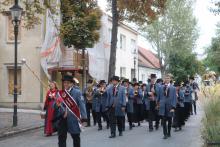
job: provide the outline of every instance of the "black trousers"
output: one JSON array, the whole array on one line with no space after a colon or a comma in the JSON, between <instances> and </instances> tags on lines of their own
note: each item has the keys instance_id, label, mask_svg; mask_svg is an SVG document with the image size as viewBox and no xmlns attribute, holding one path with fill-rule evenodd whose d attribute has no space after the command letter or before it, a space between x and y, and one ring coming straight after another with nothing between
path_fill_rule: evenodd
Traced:
<instances>
[{"instance_id":1,"label":"black trousers","mask_svg":"<svg viewBox=\"0 0 220 147\"><path fill-rule=\"evenodd\" d=\"M110 130L111 134L115 135L116 133L116 123L118 127L118 131L121 132L123 131L123 116L115 116L115 108L110 108L109 112L110 126Z\"/></svg>"},{"instance_id":2,"label":"black trousers","mask_svg":"<svg viewBox=\"0 0 220 147\"><path fill-rule=\"evenodd\" d=\"M133 113L129 112L127 112L127 116L130 128L131 126L132 128L133 118Z\"/></svg>"},{"instance_id":3,"label":"black trousers","mask_svg":"<svg viewBox=\"0 0 220 147\"><path fill-rule=\"evenodd\" d=\"M172 117L164 116L163 116L162 120L163 128L163 132L164 136L171 135L171 131L172 121Z\"/></svg>"},{"instance_id":4,"label":"black trousers","mask_svg":"<svg viewBox=\"0 0 220 147\"><path fill-rule=\"evenodd\" d=\"M125 116L123 116L122 119L122 129L124 132L125 128Z\"/></svg>"},{"instance_id":5,"label":"black trousers","mask_svg":"<svg viewBox=\"0 0 220 147\"><path fill-rule=\"evenodd\" d=\"M99 128L102 128L102 122L101 117L103 117L107 124L107 128L109 125L109 118L107 112L103 112L99 111L101 112L96 112L98 125Z\"/></svg>"},{"instance_id":6,"label":"black trousers","mask_svg":"<svg viewBox=\"0 0 220 147\"><path fill-rule=\"evenodd\" d=\"M184 113L185 117L184 115L185 119L188 119L190 115L190 110L191 112L190 107L191 109L191 103L189 102L185 102L184 105Z\"/></svg>"},{"instance_id":7,"label":"black trousers","mask_svg":"<svg viewBox=\"0 0 220 147\"><path fill-rule=\"evenodd\" d=\"M65 119L61 119L59 123L58 132L58 146L61 147L66 147L67 131L67 120ZM73 140L73 147L80 147L80 134L71 134L71 136Z\"/></svg>"},{"instance_id":8,"label":"black trousers","mask_svg":"<svg viewBox=\"0 0 220 147\"><path fill-rule=\"evenodd\" d=\"M91 125L90 118L90 112L92 112L92 116L94 121L94 126L96 123L97 117L96 119L97 115L96 117L96 112L92 110L92 105L94 104L87 102L86 104L87 118L87 122L89 126Z\"/></svg>"},{"instance_id":9,"label":"black trousers","mask_svg":"<svg viewBox=\"0 0 220 147\"><path fill-rule=\"evenodd\" d=\"M58 126L58 146L61 147L66 147L67 132L67 120L65 119L61 119Z\"/></svg>"},{"instance_id":10,"label":"black trousers","mask_svg":"<svg viewBox=\"0 0 220 147\"><path fill-rule=\"evenodd\" d=\"M194 112L194 114L197 114L196 107L196 100L193 100L192 103L193 108ZM193 111L192 110L192 112L193 112Z\"/></svg>"},{"instance_id":11,"label":"black trousers","mask_svg":"<svg viewBox=\"0 0 220 147\"><path fill-rule=\"evenodd\" d=\"M149 125L149 129L153 129L153 121L157 122L155 123L155 127L158 128L159 126L159 121L160 119L158 114L158 110L156 110L156 101L150 101L150 108L148 112L148 119Z\"/></svg>"}]
</instances>

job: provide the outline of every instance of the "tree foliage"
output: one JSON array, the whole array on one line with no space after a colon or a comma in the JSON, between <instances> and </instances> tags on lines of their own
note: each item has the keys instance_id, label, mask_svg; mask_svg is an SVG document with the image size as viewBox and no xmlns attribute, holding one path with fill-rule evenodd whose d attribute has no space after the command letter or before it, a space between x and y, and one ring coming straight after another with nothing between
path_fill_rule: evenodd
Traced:
<instances>
[{"instance_id":1,"label":"tree foliage","mask_svg":"<svg viewBox=\"0 0 220 147\"><path fill-rule=\"evenodd\" d=\"M173 61L169 59L173 56L175 57L176 55L181 54L185 52L192 54L192 52L195 46L195 43L198 37L198 31L196 26L197 24L195 17L193 16L193 12L192 5L193 1L191 0L168 0L166 4L166 9L163 16L159 17L159 19L154 21L151 25L143 26L142 31L145 32L146 39L148 39L153 45L153 46L157 52L160 62L162 75L163 75L170 70L169 66Z\"/></svg>"},{"instance_id":2,"label":"tree foliage","mask_svg":"<svg viewBox=\"0 0 220 147\"><path fill-rule=\"evenodd\" d=\"M203 60L205 61L203 61L205 65L209 70L214 71L219 74L220 74L220 23L217 24L216 37L213 37L212 40L211 45L206 49L207 57Z\"/></svg>"},{"instance_id":3,"label":"tree foliage","mask_svg":"<svg viewBox=\"0 0 220 147\"><path fill-rule=\"evenodd\" d=\"M205 68L201 61L198 61L196 56L197 55L190 52L187 52L183 53L171 53L169 58L170 62L169 63L169 68L168 72L172 73L174 76L174 80L176 81L183 82L187 80L188 78L188 76L195 76L195 74L199 74L198 73L202 75L205 71Z\"/></svg>"},{"instance_id":4,"label":"tree foliage","mask_svg":"<svg viewBox=\"0 0 220 147\"><path fill-rule=\"evenodd\" d=\"M82 1L76 0L62 0L61 5L61 10L62 14L63 22L61 26L61 35L63 39L64 45L71 47L73 46L77 49L79 49L92 48L95 43L99 40L99 30L101 26L101 18L102 14L100 10L97 5L97 1L93 0L80 0Z\"/></svg>"}]
</instances>

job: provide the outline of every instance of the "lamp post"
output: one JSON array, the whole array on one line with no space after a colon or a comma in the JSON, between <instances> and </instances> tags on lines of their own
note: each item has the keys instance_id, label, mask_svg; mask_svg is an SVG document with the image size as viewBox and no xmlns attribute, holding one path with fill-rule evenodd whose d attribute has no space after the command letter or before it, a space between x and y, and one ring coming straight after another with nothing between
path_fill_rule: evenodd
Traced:
<instances>
[{"instance_id":1,"label":"lamp post","mask_svg":"<svg viewBox=\"0 0 220 147\"><path fill-rule=\"evenodd\" d=\"M14 105L13 122L13 127L16 127L17 125L17 87L18 89L17 82L17 45L19 24L20 24L22 12L23 10L18 4L18 0L15 0L15 4L10 9L12 18L12 22L14 26L15 45L14 48L15 46L14 61Z\"/></svg>"}]
</instances>

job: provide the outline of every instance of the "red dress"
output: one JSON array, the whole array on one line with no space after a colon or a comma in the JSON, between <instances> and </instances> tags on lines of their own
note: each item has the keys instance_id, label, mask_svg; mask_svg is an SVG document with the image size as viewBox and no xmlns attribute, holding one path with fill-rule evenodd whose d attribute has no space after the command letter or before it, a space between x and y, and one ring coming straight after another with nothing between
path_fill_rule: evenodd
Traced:
<instances>
[{"instance_id":1,"label":"red dress","mask_svg":"<svg viewBox=\"0 0 220 147\"><path fill-rule=\"evenodd\" d=\"M52 134L54 131L52 124L52 122L54 115L54 110L53 105L54 105L57 92L57 90L49 90L47 93L45 102L44 106L44 110L46 110L45 124L44 133L47 135L52 135Z\"/></svg>"}]
</instances>

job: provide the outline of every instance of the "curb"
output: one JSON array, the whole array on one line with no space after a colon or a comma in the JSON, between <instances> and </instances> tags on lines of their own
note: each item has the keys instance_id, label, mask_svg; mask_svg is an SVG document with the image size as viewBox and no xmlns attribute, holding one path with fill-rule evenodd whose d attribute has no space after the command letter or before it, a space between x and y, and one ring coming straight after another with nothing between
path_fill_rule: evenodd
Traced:
<instances>
[{"instance_id":1,"label":"curb","mask_svg":"<svg viewBox=\"0 0 220 147\"><path fill-rule=\"evenodd\" d=\"M44 127L44 125L40 125L42 126L32 127L26 128L12 131L6 132L2 134L0 134L0 140L2 140L6 138L14 136L18 134L28 132L34 130L40 129L40 128Z\"/></svg>"}]
</instances>

